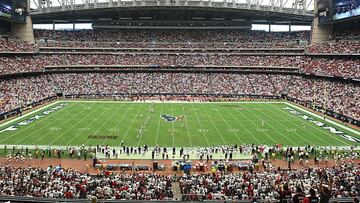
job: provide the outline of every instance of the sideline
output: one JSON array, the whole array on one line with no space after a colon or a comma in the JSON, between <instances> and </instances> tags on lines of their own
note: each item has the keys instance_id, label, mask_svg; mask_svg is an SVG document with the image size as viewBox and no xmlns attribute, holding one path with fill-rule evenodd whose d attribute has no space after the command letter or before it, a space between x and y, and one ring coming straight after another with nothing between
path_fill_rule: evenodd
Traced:
<instances>
[{"instance_id":1,"label":"sideline","mask_svg":"<svg viewBox=\"0 0 360 203\"><path fill-rule=\"evenodd\" d=\"M344 125L334 121L330 119L326 119L325 121L334 125L340 127L357 135L360 135L360 132L352 128L345 126ZM321 119L325 118L319 115L302 108L287 102L283 102L286 104L292 107L302 111L317 118Z\"/></svg>"}]
</instances>

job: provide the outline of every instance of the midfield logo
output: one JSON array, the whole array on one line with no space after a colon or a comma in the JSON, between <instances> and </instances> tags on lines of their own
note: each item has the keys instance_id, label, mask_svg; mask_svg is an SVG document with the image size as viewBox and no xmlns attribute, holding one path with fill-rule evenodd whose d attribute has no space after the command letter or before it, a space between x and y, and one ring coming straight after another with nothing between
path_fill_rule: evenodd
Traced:
<instances>
[{"instance_id":1,"label":"midfield logo","mask_svg":"<svg viewBox=\"0 0 360 203\"><path fill-rule=\"evenodd\" d=\"M185 118L184 116L176 116L176 117L168 115L160 115L161 118L168 122L173 122L177 120L181 120Z\"/></svg>"}]
</instances>

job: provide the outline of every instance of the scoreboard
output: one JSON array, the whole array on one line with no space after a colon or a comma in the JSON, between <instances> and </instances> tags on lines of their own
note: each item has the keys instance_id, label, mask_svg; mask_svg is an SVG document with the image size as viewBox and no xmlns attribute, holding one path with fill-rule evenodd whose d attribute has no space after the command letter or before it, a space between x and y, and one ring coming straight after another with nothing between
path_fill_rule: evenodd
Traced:
<instances>
[{"instance_id":1,"label":"scoreboard","mask_svg":"<svg viewBox=\"0 0 360 203\"><path fill-rule=\"evenodd\" d=\"M12 18L12 3L8 1L4 0L0 0L0 17L10 19Z\"/></svg>"},{"instance_id":2,"label":"scoreboard","mask_svg":"<svg viewBox=\"0 0 360 203\"><path fill-rule=\"evenodd\" d=\"M318 9L317 16L318 14L319 24L321 25L335 23L341 20L341 22L344 20L351 20L355 18L356 17L360 17L360 0L317 0Z\"/></svg>"},{"instance_id":3,"label":"scoreboard","mask_svg":"<svg viewBox=\"0 0 360 203\"><path fill-rule=\"evenodd\" d=\"M332 23L332 0L319 0L317 1L318 9L318 14L319 24L321 25L328 24Z\"/></svg>"},{"instance_id":4,"label":"scoreboard","mask_svg":"<svg viewBox=\"0 0 360 203\"><path fill-rule=\"evenodd\" d=\"M15 22L25 22L26 18L27 10L27 0L0 0L0 20L7 20Z\"/></svg>"},{"instance_id":5,"label":"scoreboard","mask_svg":"<svg viewBox=\"0 0 360 203\"><path fill-rule=\"evenodd\" d=\"M360 16L360 0L334 0L333 20L337 20L346 19L358 16Z\"/></svg>"}]
</instances>

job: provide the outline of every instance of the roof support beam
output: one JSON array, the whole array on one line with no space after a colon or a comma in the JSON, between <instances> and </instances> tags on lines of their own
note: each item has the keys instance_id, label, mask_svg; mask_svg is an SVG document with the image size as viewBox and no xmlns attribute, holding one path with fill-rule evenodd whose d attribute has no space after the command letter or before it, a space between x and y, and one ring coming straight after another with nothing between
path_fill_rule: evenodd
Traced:
<instances>
[{"instance_id":1,"label":"roof support beam","mask_svg":"<svg viewBox=\"0 0 360 203\"><path fill-rule=\"evenodd\" d=\"M149 6L172 7L176 6L207 7L220 8L245 9L278 12L287 14L291 14L309 16L313 16L313 11L309 11L315 0L244 0L225 0L221 1L211 0L202 0L198 1L192 0L159 0L153 1L141 0L103 0L99 3L98 0L31 0L36 7L36 8L29 12L32 15L38 15L44 13L87 9L106 8L111 8L132 7L136 6L140 7ZM54 5L52 1L56 1Z\"/></svg>"}]
</instances>

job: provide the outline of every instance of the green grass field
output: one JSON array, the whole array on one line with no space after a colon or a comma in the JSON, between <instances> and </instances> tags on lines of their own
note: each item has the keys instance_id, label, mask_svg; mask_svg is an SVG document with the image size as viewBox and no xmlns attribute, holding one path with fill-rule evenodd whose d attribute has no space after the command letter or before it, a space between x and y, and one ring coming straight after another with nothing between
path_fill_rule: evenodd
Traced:
<instances>
[{"instance_id":1,"label":"green grass field","mask_svg":"<svg viewBox=\"0 0 360 203\"><path fill-rule=\"evenodd\" d=\"M106 144L113 146L119 146L122 140L128 145L134 146L146 144L150 146L157 144L161 146L180 146L189 147L231 144L253 143L258 144L270 144L281 143L285 145L300 146L308 145L335 146L341 146L354 145L354 143L336 135L284 109L290 105L282 102L281 103L263 103L259 102L247 103L141 103L115 102L88 102L60 101L21 119L2 124L0 130L0 145L53 145L62 146L83 144L87 145ZM60 104L68 104L47 115L28 122L19 123ZM359 132L336 127L348 135L359 138ZM168 114L170 121L174 117L181 118L170 122L160 116ZM300 109L291 106L289 107L303 113ZM315 118L318 120L325 123L321 118ZM314 115L306 114L315 119ZM330 127L335 125L327 123ZM153 107L154 111L150 112Z\"/></svg>"}]
</instances>

